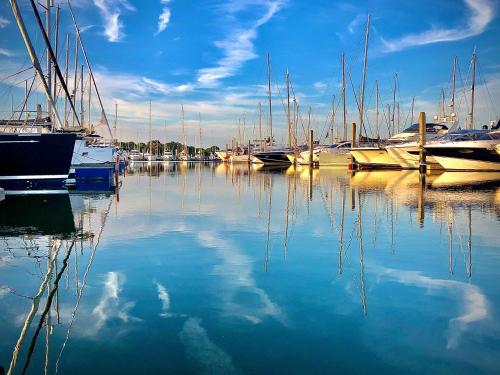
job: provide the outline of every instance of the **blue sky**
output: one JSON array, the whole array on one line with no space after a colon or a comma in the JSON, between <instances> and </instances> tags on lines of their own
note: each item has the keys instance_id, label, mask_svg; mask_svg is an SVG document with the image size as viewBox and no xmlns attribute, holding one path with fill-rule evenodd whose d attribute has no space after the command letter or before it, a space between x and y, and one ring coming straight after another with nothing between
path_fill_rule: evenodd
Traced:
<instances>
[{"instance_id":1,"label":"blue sky","mask_svg":"<svg viewBox=\"0 0 500 375\"><path fill-rule=\"evenodd\" d=\"M459 60L457 113L461 122L465 124L470 85L467 79L472 49L477 47L478 59L476 126L494 118L500 113L493 105L500 98L500 30L497 19L500 2L491 0L395 1L368 1L228 0L194 1L172 0L72 0L75 10L110 120L113 120L114 104L119 103L119 137L148 139L148 100L152 102L154 134L156 138L180 139L179 121L181 104L185 105L188 142L194 143L197 135L198 113L201 113L205 143L225 144L236 132L237 119L246 119L245 136L252 136L259 101L266 105L266 51L271 54L273 97L273 125L279 142L284 139L286 126L282 102L285 93L284 74L288 68L304 121L308 107L312 107L312 125L321 134L334 97L340 98L340 54L345 50L348 72L348 122L357 121L357 111L353 93L360 86L365 25L368 12L372 14L366 93L367 123L374 128L375 80L379 81L381 105L392 104L392 83L394 72L398 75L398 100L401 112L401 128L407 119L411 101L415 96L415 112L424 111L431 117L437 110L442 88L449 97L452 60L456 54ZM7 79L5 77L30 65L7 0L0 0L0 109L4 117L9 115L13 95L15 108L21 104L25 79L33 75L32 71ZM42 57L43 45L28 3L19 1L34 44ZM70 44L74 44L74 33L65 1L61 1L61 40L70 32ZM99 122L98 106L93 105L91 112L92 122ZM42 93L34 95L30 106L44 101Z\"/></svg>"}]
</instances>

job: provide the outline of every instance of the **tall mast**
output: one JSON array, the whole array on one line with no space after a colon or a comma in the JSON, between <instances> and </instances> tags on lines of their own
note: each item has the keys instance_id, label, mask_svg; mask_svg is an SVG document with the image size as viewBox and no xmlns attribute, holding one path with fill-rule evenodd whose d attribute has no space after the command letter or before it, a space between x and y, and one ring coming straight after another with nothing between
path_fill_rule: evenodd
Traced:
<instances>
[{"instance_id":1,"label":"tall mast","mask_svg":"<svg viewBox=\"0 0 500 375\"><path fill-rule=\"evenodd\" d=\"M115 111L114 126L113 128L114 134L113 138L116 143L117 139L117 127L118 109L118 103L115 103ZM90 85L90 82L89 83Z\"/></svg>"},{"instance_id":2,"label":"tall mast","mask_svg":"<svg viewBox=\"0 0 500 375\"><path fill-rule=\"evenodd\" d=\"M393 80L393 97L392 116L391 120L392 124L392 130L394 135L395 129L395 123L396 103L396 95L397 85L397 81L396 76L397 78L397 73L394 73Z\"/></svg>"},{"instance_id":3,"label":"tall mast","mask_svg":"<svg viewBox=\"0 0 500 375\"><path fill-rule=\"evenodd\" d=\"M90 73L89 75L89 81L88 98L88 123L89 129L91 126L91 93L92 89Z\"/></svg>"},{"instance_id":4,"label":"tall mast","mask_svg":"<svg viewBox=\"0 0 500 375\"><path fill-rule=\"evenodd\" d=\"M181 126L182 136L183 146L183 150L187 155L187 148L185 136L184 121L184 108L182 103L181 108Z\"/></svg>"},{"instance_id":5,"label":"tall mast","mask_svg":"<svg viewBox=\"0 0 500 375\"><path fill-rule=\"evenodd\" d=\"M58 114L57 110L46 81L41 66L29 37L16 0L9 0L11 7L12 11L26 47L32 63L38 77L47 97L47 99L55 115L57 124L62 128L62 123Z\"/></svg>"},{"instance_id":6,"label":"tall mast","mask_svg":"<svg viewBox=\"0 0 500 375\"><path fill-rule=\"evenodd\" d=\"M376 91L376 136L378 140L380 138L379 119L379 93L378 80L375 81Z\"/></svg>"},{"instance_id":7,"label":"tall mast","mask_svg":"<svg viewBox=\"0 0 500 375\"><path fill-rule=\"evenodd\" d=\"M84 124L84 84L83 86L84 78L83 65L81 65L80 80L80 113L81 125L83 128Z\"/></svg>"},{"instance_id":8,"label":"tall mast","mask_svg":"<svg viewBox=\"0 0 500 375\"><path fill-rule=\"evenodd\" d=\"M73 93L73 99L76 104L77 85L78 69L78 39L79 37L77 33L75 36L75 45L74 66L74 72ZM73 127L75 126L74 125L76 114L74 114L73 119Z\"/></svg>"},{"instance_id":9,"label":"tall mast","mask_svg":"<svg viewBox=\"0 0 500 375\"><path fill-rule=\"evenodd\" d=\"M343 51L342 53L342 58L341 56L342 64L342 93L343 113L343 141L347 141L347 123L346 114L347 116L346 109L346 94L345 73L345 55Z\"/></svg>"},{"instance_id":10,"label":"tall mast","mask_svg":"<svg viewBox=\"0 0 500 375\"><path fill-rule=\"evenodd\" d=\"M262 111L261 102L259 102L259 144L262 140Z\"/></svg>"},{"instance_id":11,"label":"tall mast","mask_svg":"<svg viewBox=\"0 0 500 375\"><path fill-rule=\"evenodd\" d=\"M200 158L202 155L202 136L201 119L201 114L199 111L199 148Z\"/></svg>"},{"instance_id":12,"label":"tall mast","mask_svg":"<svg viewBox=\"0 0 500 375\"><path fill-rule=\"evenodd\" d=\"M471 97L471 108L470 127L468 128L473 129L474 127L474 110L475 90L475 85L476 65L476 50L475 47L473 52L472 59L472 76Z\"/></svg>"},{"instance_id":13,"label":"tall mast","mask_svg":"<svg viewBox=\"0 0 500 375\"><path fill-rule=\"evenodd\" d=\"M149 152L151 156L152 154L152 133L151 116L151 100L149 100Z\"/></svg>"},{"instance_id":14,"label":"tall mast","mask_svg":"<svg viewBox=\"0 0 500 375\"><path fill-rule=\"evenodd\" d=\"M268 91L269 111L269 122L270 136L270 140L271 146L273 145L273 141L272 120L272 108L271 87L271 72L270 59L270 55L268 51L267 53L268 83Z\"/></svg>"},{"instance_id":15,"label":"tall mast","mask_svg":"<svg viewBox=\"0 0 500 375\"><path fill-rule=\"evenodd\" d=\"M69 68L69 33L67 33L66 36L66 47L65 68L65 75L64 79L66 83L68 82ZM64 101L64 128L67 128L68 123L67 122L67 99L65 96Z\"/></svg>"},{"instance_id":16,"label":"tall mast","mask_svg":"<svg viewBox=\"0 0 500 375\"><path fill-rule=\"evenodd\" d=\"M411 121L410 125L414 124L413 123L414 117L414 108L415 98L413 95L412 99L411 112Z\"/></svg>"},{"instance_id":17,"label":"tall mast","mask_svg":"<svg viewBox=\"0 0 500 375\"><path fill-rule=\"evenodd\" d=\"M361 91L360 109L359 116L360 129L359 132L359 141L361 141L362 130L364 127L364 100L365 88L367 61L368 45L369 39L370 19L371 15L369 13L368 15L366 28L365 45L364 53L363 68L363 75Z\"/></svg>"},{"instance_id":18,"label":"tall mast","mask_svg":"<svg viewBox=\"0 0 500 375\"><path fill-rule=\"evenodd\" d=\"M59 18L60 8L59 3L56 8L55 29L55 57L56 61L58 60L59 42ZM57 102L57 75L54 71L53 90L53 96L55 101Z\"/></svg>"},{"instance_id":19,"label":"tall mast","mask_svg":"<svg viewBox=\"0 0 500 375\"><path fill-rule=\"evenodd\" d=\"M335 120L335 101L336 99L334 94L332 101L332 116L330 130L330 144L333 144L334 142L334 137L333 133Z\"/></svg>"},{"instance_id":20,"label":"tall mast","mask_svg":"<svg viewBox=\"0 0 500 375\"><path fill-rule=\"evenodd\" d=\"M290 91L289 72L287 67L286 73L286 77L287 95L287 115L288 135L288 147L291 147L291 132L290 113Z\"/></svg>"},{"instance_id":21,"label":"tall mast","mask_svg":"<svg viewBox=\"0 0 500 375\"><path fill-rule=\"evenodd\" d=\"M52 82L52 66L51 55L49 49L49 45L46 48L46 68L47 84L49 92L51 92ZM46 23L45 28L49 42L51 38L51 14L52 0L46 0L46 6L45 4L46 12ZM50 109L51 107L50 102L51 101L47 100L47 111L50 117L52 117Z\"/></svg>"},{"instance_id":22,"label":"tall mast","mask_svg":"<svg viewBox=\"0 0 500 375\"><path fill-rule=\"evenodd\" d=\"M451 99L450 108L452 116L454 116L455 112L455 97L456 77L456 70L457 60L457 56L455 56L453 62L453 67L452 86L452 91L451 95L452 95Z\"/></svg>"},{"instance_id":23,"label":"tall mast","mask_svg":"<svg viewBox=\"0 0 500 375\"><path fill-rule=\"evenodd\" d=\"M86 63L89 74L92 80L97 97L101 108L101 112L109 132L110 136L112 136L111 131L101 98L99 91L97 87L91 66L82 40L79 28L77 24L76 20L70 1L68 0L68 4L70 12L72 17L76 32L79 37L78 39L82 48L82 52Z\"/></svg>"}]
</instances>

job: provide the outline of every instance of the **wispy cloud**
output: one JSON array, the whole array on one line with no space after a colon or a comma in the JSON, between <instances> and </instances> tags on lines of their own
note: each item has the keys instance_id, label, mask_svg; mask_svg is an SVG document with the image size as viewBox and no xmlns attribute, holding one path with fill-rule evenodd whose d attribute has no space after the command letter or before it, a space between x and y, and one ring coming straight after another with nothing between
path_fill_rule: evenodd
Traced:
<instances>
[{"instance_id":1,"label":"wispy cloud","mask_svg":"<svg viewBox=\"0 0 500 375\"><path fill-rule=\"evenodd\" d=\"M163 6L162 11L159 17L158 22L158 27L156 35L160 33L166 29L170 21L171 15L171 11L169 7L167 6L170 2L170 0L160 0L160 1Z\"/></svg>"},{"instance_id":2,"label":"wispy cloud","mask_svg":"<svg viewBox=\"0 0 500 375\"><path fill-rule=\"evenodd\" d=\"M429 30L416 34L407 35L397 39L389 40L382 38L383 52L393 52L403 50L410 47L430 44L439 42L456 41L471 37L482 33L494 18L495 14L494 5L488 0L464 0L468 10L468 17L466 25L448 29L444 28L433 27Z\"/></svg>"},{"instance_id":3,"label":"wispy cloud","mask_svg":"<svg viewBox=\"0 0 500 375\"><path fill-rule=\"evenodd\" d=\"M99 9L100 15L104 23L104 34L110 42L118 42L125 36L122 30L123 24L120 20L120 15L123 10L130 11L135 11L136 9L126 0L93 0L96 7Z\"/></svg>"},{"instance_id":4,"label":"wispy cloud","mask_svg":"<svg viewBox=\"0 0 500 375\"><path fill-rule=\"evenodd\" d=\"M349 23L348 27L348 31L352 34L356 32L359 25L361 25L366 18L366 15L364 14L359 14Z\"/></svg>"},{"instance_id":5,"label":"wispy cloud","mask_svg":"<svg viewBox=\"0 0 500 375\"><path fill-rule=\"evenodd\" d=\"M221 79L235 75L245 62L253 59L257 57L254 46L254 42L257 37L259 28L270 20L285 4L285 0L264 1L262 0L250 0L242 1L232 0L219 9L226 14L225 15L230 26L225 38L214 43L216 47L222 51L223 57L217 61L216 66L205 68L199 70L197 80L199 84L207 86L213 86L218 84ZM263 14L249 25L243 25L236 20L239 12L247 12L255 7Z\"/></svg>"},{"instance_id":6,"label":"wispy cloud","mask_svg":"<svg viewBox=\"0 0 500 375\"><path fill-rule=\"evenodd\" d=\"M10 24L10 21L9 20L5 18L0 16L0 29L5 27Z\"/></svg>"},{"instance_id":7,"label":"wispy cloud","mask_svg":"<svg viewBox=\"0 0 500 375\"><path fill-rule=\"evenodd\" d=\"M12 57L16 54L15 53L7 49L1 48L0 49L0 54L1 56Z\"/></svg>"},{"instance_id":8,"label":"wispy cloud","mask_svg":"<svg viewBox=\"0 0 500 375\"><path fill-rule=\"evenodd\" d=\"M198 373L203 374L238 374L240 373L233 363L232 357L226 352L212 341L209 337L206 330L202 327L200 319L196 318L189 318L185 323L182 330L179 335L181 341L186 349L186 354L189 359L190 365L195 366Z\"/></svg>"}]
</instances>

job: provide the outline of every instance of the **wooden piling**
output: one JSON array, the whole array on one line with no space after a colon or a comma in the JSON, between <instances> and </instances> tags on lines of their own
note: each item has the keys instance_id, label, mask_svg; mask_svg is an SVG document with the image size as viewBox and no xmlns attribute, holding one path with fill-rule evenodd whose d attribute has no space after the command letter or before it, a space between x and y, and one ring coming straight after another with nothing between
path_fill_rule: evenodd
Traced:
<instances>
[{"instance_id":1,"label":"wooden piling","mask_svg":"<svg viewBox=\"0 0 500 375\"><path fill-rule=\"evenodd\" d=\"M351 142L351 147L353 147L353 148L357 146L356 141L356 123L353 122L352 125Z\"/></svg>"},{"instance_id":2,"label":"wooden piling","mask_svg":"<svg viewBox=\"0 0 500 375\"><path fill-rule=\"evenodd\" d=\"M426 172L427 168L426 161L426 152L424 147L426 142L426 116L425 112L420 112L419 121L419 136L420 134L419 143L419 170L421 174Z\"/></svg>"}]
</instances>

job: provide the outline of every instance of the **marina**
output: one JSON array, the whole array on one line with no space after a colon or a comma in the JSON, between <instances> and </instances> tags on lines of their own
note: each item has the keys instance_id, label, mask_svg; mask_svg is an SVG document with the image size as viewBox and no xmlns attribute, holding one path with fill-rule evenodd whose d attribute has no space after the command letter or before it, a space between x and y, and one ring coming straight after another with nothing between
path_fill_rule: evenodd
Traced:
<instances>
[{"instance_id":1,"label":"marina","mask_svg":"<svg viewBox=\"0 0 500 375\"><path fill-rule=\"evenodd\" d=\"M500 374L500 234L500 89L497 8L490 0L468 0L455 9L443 3L423 17L424 4L371 4L318 2L310 5L298 0L183 2L165 0L143 3L136 1L7 0L0 7L0 374L232 374L429 373ZM464 23L463 29L441 26L445 12L456 23Z\"/></svg>"}]
</instances>

